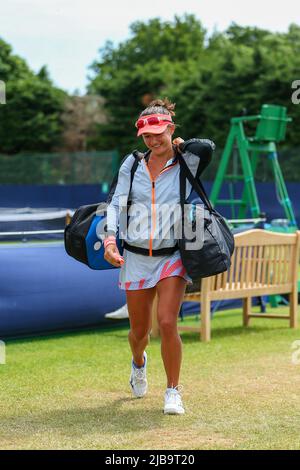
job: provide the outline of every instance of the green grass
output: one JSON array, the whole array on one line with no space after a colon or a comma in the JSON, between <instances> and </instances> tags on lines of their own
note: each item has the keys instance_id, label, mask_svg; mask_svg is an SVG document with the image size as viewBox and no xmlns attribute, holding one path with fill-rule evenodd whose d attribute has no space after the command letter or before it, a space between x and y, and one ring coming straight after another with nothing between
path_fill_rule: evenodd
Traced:
<instances>
[{"instance_id":1,"label":"green grass","mask_svg":"<svg viewBox=\"0 0 300 470\"><path fill-rule=\"evenodd\" d=\"M102 330L7 342L6 353L6 365L0 365L0 449L251 449L300 449L300 365L291 364L293 340L300 340L300 331L289 329L286 320L253 319L249 328L241 328L241 310L216 313L212 323L212 342L200 343L198 334L193 332L182 333L184 352L181 380L186 414L182 416L164 416L162 412L165 376L160 355L160 340L152 340L148 348L149 367L148 371L149 391L145 399L132 399L128 383L131 357L127 340L127 326L106 330ZM275 312L287 313L287 307L278 307ZM184 323L195 324L194 317Z\"/></svg>"}]
</instances>

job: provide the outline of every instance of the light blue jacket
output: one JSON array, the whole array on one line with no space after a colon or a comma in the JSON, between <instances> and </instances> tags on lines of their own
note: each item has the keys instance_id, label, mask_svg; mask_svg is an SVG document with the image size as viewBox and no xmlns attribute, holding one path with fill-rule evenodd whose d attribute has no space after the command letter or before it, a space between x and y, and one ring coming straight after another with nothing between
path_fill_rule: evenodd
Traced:
<instances>
[{"instance_id":1,"label":"light blue jacket","mask_svg":"<svg viewBox=\"0 0 300 470\"><path fill-rule=\"evenodd\" d=\"M107 208L107 233L115 235L119 227L119 237L124 239L130 245L148 249L150 257L153 250L176 246L176 225L181 218L180 201L180 189L179 178L180 166L176 157L170 159L157 177L153 180L148 169L147 162L151 152L147 152L139 162L134 175L129 200L128 195L130 188L131 170L136 157L132 154L127 157L119 169L117 182L110 202ZM213 142L206 139L192 139L186 142L182 148L182 155L193 175L198 178L209 162L215 147ZM192 190L190 183L186 181L186 198L188 198ZM131 205L127 216L127 201L131 200Z\"/></svg>"}]
</instances>

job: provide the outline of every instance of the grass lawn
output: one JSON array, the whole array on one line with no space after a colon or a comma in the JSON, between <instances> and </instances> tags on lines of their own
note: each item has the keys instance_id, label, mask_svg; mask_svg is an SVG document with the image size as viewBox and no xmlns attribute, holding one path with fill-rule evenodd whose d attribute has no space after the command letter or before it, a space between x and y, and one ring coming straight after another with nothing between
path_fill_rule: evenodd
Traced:
<instances>
[{"instance_id":1,"label":"grass lawn","mask_svg":"<svg viewBox=\"0 0 300 470\"><path fill-rule=\"evenodd\" d=\"M300 339L300 331L289 329L286 320L254 319L248 329L241 328L242 316L240 310L215 313L212 325L212 342L200 343L198 333L182 332L184 355L181 380L186 414L182 416L164 416L162 412L165 376L160 355L160 339L151 340L148 350L148 369L149 391L145 398L137 400L132 397L128 384L131 357L127 340L127 326L106 330L101 330L6 342L6 365L0 365L0 449L7 449L214 449L300 449L300 364L292 364L292 342ZM275 312L287 313L287 307L280 307ZM184 322L191 325L196 321L192 317Z\"/></svg>"}]
</instances>

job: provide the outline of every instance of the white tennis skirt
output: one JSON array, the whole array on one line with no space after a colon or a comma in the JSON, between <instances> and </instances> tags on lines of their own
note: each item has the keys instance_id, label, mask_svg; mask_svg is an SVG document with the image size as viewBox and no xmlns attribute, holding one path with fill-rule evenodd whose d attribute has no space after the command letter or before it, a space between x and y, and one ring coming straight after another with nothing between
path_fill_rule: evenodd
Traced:
<instances>
[{"instance_id":1,"label":"white tennis skirt","mask_svg":"<svg viewBox=\"0 0 300 470\"><path fill-rule=\"evenodd\" d=\"M160 280L170 277L177 276L184 278L189 284L192 284L192 279L187 274L182 262L179 250L175 251L172 255L157 257L146 256L130 252L125 249L123 255L125 263L123 265L120 270L119 279L119 288L123 290L137 290L154 287Z\"/></svg>"}]
</instances>

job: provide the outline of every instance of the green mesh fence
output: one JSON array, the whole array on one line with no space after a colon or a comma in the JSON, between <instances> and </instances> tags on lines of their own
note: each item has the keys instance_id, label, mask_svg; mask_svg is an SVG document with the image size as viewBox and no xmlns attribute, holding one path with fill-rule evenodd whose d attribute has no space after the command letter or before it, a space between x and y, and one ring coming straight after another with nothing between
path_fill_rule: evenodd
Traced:
<instances>
[{"instance_id":1,"label":"green mesh fence","mask_svg":"<svg viewBox=\"0 0 300 470\"><path fill-rule=\"evenodd\" d=\"M109 184L117 170L120 162L119 153L115 150L110 151L81 152L73 153L29 154L5 155L0 155L0 184L96 184L100 183ZM300 153L300 148L293 148L289 149L279 149L278 154L281 168L286 181L300 181L300 167L299 163ZM273 175L266 158L260 158L259 167L255 177L256 181L273 181ZM203 175L203 180L214 180L217 169L220 162L221 150L217 149L210 164L205 171Z\"/></svg>"},{"instance_id":2,"label":"green mesh fence","mask_svg":"<svg viewBox=\"0 0 300 470\"><path fill-rule=\"evenodd\" d=\"M115 150L110 151L81 152L69 153L33 154L0 155L0 184L98 184L96 183L110 184L111 181L119 165L119 153Z\"/></svg>"},{"instance_id":3,"label":"green mesh fence","mask_svg":"<svg viewBox=\"0 0 300 470\"><path fill-rule=\"evenodd\" d=\"M300 182L300 147L286 148L284 149L278 146L278 157L283 176L286 182ZM255 181L260 182L269 182L274 181L274 175L271 166L268 161L268 157L262 155L259 159L255 175ZM211 163L204 171L202 179L209 181L214 181L220 162L223 149L217 148L213 155ZM228 173L230 173L234 170L240 174L242 173L242 169L240 163L235 161L235 156L231 155L228 168Z\"/></svg>"}]
</instances>

